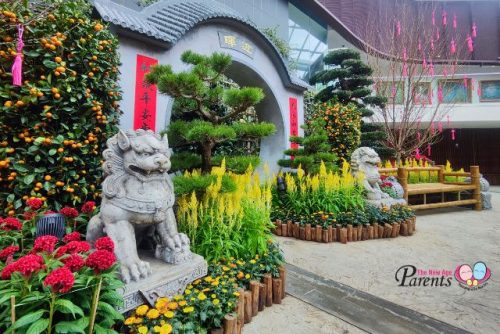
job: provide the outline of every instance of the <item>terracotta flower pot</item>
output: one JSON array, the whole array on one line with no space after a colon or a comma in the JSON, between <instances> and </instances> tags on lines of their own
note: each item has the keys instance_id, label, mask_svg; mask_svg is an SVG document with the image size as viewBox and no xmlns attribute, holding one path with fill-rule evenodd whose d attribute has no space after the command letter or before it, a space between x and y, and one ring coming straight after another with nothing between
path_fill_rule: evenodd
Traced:
<instances>
[{"instance_id":1,"label":"terracotta flower pot","mask_svg":"<svg viewBox=\"0 0 500 334\"><path fill-rule=\"evenodd\" d=\"M341 228L340 231L340 242L344 244L348 243L347 242L347 229L345 228Z\"/></svg>"},{"instance_id":2,"label":"terracotta flower pot","mask_svg":"<svg viewBox=\"0 0 500 334\"><path fill-rule=\"evenodd\" d=\"M379 237L379 225L378 223L374 223L373 225L374 233L374 239L378 239Z\"/></svg>"},{"instance_id":3,"label":"terracotta flower pot","mask_svg":"<svg viewBox=\"0 0 500 334\"><path fill-rule=\"evenodd\" d=\"M353 240L353 226L351 224L347 224L346 231L347 229L347 241L350 242Z\"/></svg>"}]
</instances>

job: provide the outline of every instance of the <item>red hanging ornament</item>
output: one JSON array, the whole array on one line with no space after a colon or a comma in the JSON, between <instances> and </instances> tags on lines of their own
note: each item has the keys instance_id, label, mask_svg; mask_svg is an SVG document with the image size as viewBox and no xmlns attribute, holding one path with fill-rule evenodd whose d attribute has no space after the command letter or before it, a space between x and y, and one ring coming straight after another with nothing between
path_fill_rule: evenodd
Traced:
<instances>
[{"instance_id":1,"label":"red hanging ornament","mask_svg":"<svg viewBox=\"0 0 500 334\"><path fill-rule=\"evenodd\" d=\"M455 136L456 132L455 129L452 129L451 132L451 138L453 142L456 138Z\"/></svg>"},{"instance_id":2,"label":"red hanging ornament","mask_svg":"<svg viewBox=\"0 0 500 334\"><path fill-rule=\"evenodd\" d=\"M421 135L420 131L417 131L417 138L419 144L421 140Z\"/></svg>"},{"instance_id":3,"label":"red hanging ornament","mask_svg":"<svg viewBox=\"0 0 500 334\"><path fill-rule=\"evenodd\" d=\"M443 125L441 121L438 123L438 129L439 133L442 133L443 131Z\"/></svg>"},{"instance_id":4,"label":"red hanging ornament","mask_svg":"<svg viewBox=\"0 0 500 334\"><path fill-rule=\"evenodd\" d=\"M443 90L441 85L439 83L438 88L438 102L441 103L443 102Z\"/></svg>"},{"instance_id":5,"label":"red hanging ornament","mask_svg":"<svg viewBox=\"0 0 500 334\"><path fill-rule=\"evenodd\" d=\"M442 22L443 26L446 26L447 24L447 13L444 9L442 12Z\"/></svg>"},{"instance_id":6,"label":"red hanging ornament","mask_svg":"<svg viewBox=\"0 0 500 334\"><path fill-rule=\"evenodd\" d=\"M472 53L474 50L473 41L471 36L469 34L466 39L467 47L469 52Z\"/></svg>"},{"instance_id":7,"label":"red hanging ornament","mask_svg":"<svg viewBox=\"0 0 500 334\"><path fill-rule=\"evenodd\" d=\"M457 29L457 17L455 13L453 16L453 28L456 29Z\"/></svg>"},{"instance_id":8,"label":"red hanging ornament","mask_svg":"<svg viewBox=\"0 0 500 334\"><path fill-rule=\"evenodd\" d=\"M415 153L415 158L416 160L420 160L422 157L420 153L420 152L419 148L416 148Z\"/></svg>"},{"instance_id":9,"label":"red hanging ornament","mask_svg":"<svg viewBox=\"0 0 500 334\"><path fill-rule=\"evenodd\" d=\"M452 38L450 46L450 52L451 54L455 54L456 52L456 43L454 39Z\"/></svg>"},{"instance_id":10,"label":"red hanging ornament","mask_svg":"<svg viewBox=\"0 0 500 334\"><path fill-rule=\"evenodd\" d=\"M477 27L475 23L475 21L472 26L472 38L476 38L477 36Z\"/></svg>"},{"instance_id":11,"label":"red hanging ornament","mask_svg":"<svg viewBox=\"0 0 500 334\"><path fill-rule=\"evenodd\" d=\"M12 69L13 85L17 86L21 86L22 84L22 61L23 63L22 52L24 47L23 36L24 28L20 23L18 26L17 24L18 32L18 37L16 49L17 53L13 64Z\"/></svg>"},{"instance_id":12,"label":"red hanging ornament","mask_svg":"<svg viewBox=\"0 0 500 334\"><path fill-rule=\"evenodd\" d=\"M427 149L428 156L431 156L431 146L432 145L428 144Z\"/></svg>"}]
</instances>

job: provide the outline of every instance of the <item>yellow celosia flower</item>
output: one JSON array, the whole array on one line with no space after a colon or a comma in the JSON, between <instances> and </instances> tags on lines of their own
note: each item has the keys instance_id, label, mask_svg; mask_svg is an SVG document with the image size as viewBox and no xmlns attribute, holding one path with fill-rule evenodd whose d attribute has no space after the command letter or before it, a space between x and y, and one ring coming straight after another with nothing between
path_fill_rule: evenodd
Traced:
<instances>
[{"instance_id":1,"label":"yellow celosia flower","mask_svg":"<svg viewBox=\"0 0 500 334\"><path fill-rule=\"evenodd\" d=\"M301 165L300 163L297 169L297 176L299 180L302 180L303 176L304 176L305 172Z\"/></svg>"}]
</instances>

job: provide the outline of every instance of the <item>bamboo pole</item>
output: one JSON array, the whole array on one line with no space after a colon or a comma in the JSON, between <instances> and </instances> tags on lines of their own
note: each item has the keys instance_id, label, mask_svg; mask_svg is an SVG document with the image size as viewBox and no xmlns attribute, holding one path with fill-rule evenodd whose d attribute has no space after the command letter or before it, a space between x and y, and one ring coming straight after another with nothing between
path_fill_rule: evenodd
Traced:
<instances>
[{"instance_id":1,"label":"bamboo pole","mask_svg":"<svg viewBox=\"0 0 500 334\"><path fill-rule=\"evenodd\" d=\"M378 225L378 238L384 238L384 235L385 229L384 225Z\"/></svg>"},{"instance_id":2,"label":"bamboo pole","mask_svg":"<svg viewBox=\"0 0 500 334\"><path fill-rule=\"evenodd\" d=\"M282 294L282 280L279 278L274 278L272 279L273 289L273 304L281 304Z\"/></svg>"},{"instance_id":3,"label":"bamboo pole","mask_svg":"<svg viewBox=\"0 0 500 334\"><path fill-rule=\"evenodd\" d=\"M299 239L299 232L300 224L297 222L296 221L293 225L293 236L297 239Z\"/></svg>"},{"instance_id":4,"label":"bamboo pole","mask_svg":"<svg viewBox=\"0 0 500 334\"><path fill-rule=\"evenodd\" d=\"M282 223L281 226L281 230L282 230L281 234L283 237L287 237L288 235L288 225L286 223Z\"/></svg>"},{"instance_id":5,"label":"bamboo pole","mask_svg":"<svg viewBox=\"0 0 500 334\"><path fill-rule=\"evenodd\" d=\"M354 235L353 227L352 224L347 224L347 241L349 242L353 241Z\"/></svg>"},{"instance_id":6,"label":"bamboo pole","mask_svg":"<svg viewBox=\"0 0 500 334\"><path fill-rule=\"evenodd\" d=\"M368 228L368 239L374 239L374 227L371 225L369 225Z\"/></svg>"},{"instance_id":7,"label":"bamboo pole","mask_svg":"<svg viewBox=\"0 0 500 334\"><path fill-rule=\"evenodd\" d=\"M282 299L285 298L286 278L286 271L285 267L282 266L278 268L280 278L282 282L281 295L282 293Z\"/></svg>"},{"instance_id":8,"label":"bamboo pole","mask_svg":"<svg viewBox=\"0 0 500 334\"><path fill-rule=\"evenodd\" d=\"M305 229L304 227L300 227L299 230L299 239L301 240L305 240Z\"/></svg>"},{"instance_id":9,"label":"bamboo pole","mask_svg":"<svg viewBox=\"0 0 500 334\"><path fill-rule=\"evenodd\" d=\"M439 165L435 167L439 167L438 174L438 182L440 183L444 183L444 170L445 166L443 165Z\"/></svg>"},{"instance_id":10,"label":"bamboo pole","mask_svg":"<svg viewBox=\"0 0 500 334\"><path fill-rule=\"evenodd\" d=\"M329 236L328 229L323 229L322 232L322 239L323 243L328 243L329 241Z\"/></svg>"},{"instance_id":11,"label":"bamboo pole","mask_svg":"<svg viewBox=\"0 0 500 334\"><path fill-rule=\"evenodd\" d=\"M328 234L328 238L327 242L332 242L333 240L333 230L332 226L328 226L327 230Z\"/></svg>"},{"instance_id":12,"label":"bamboo pole","mask_svg":"<svg viewBox=\"0 0 500 334\"><path fill-rule=\"evenodd\" d=\"M244 294L245 301L244 314L244 323L250 323L252 319L252 295L251 291L245 291Z\"/></svg>"},{"instance_id":13,"label":"bamboo pole","mask_svg":"<svg viewBox=\"0 0 500 334\"><path fill-rule=\"evenodd\" d=\"M290 237L294 236L293 235L293 224L291 220L290 219L287 223L287 235Z\"/></svg>"},{"instance_id":14,"label":"bamboo pole","mask_svg":"<svg viewBox=\"0 0 500 334\"><path fill-rule=\"evenodd\" d=\"M363 226L362 229L362 240L368 240L369 238L368 232L368 228L367 226Z\"/></svg>"},{"instance_id":15,"label":"bamboo pole","mask_svg":"<svg viewBox=\"0 0 500 334\"><path fill-rule=\"evenodd\" d=\"M358 231L357 232L357 239L358 241L362 240L362 235L363 227L360 223L357 227Z\"/></svg>"},{"instance_id":16,"label":"bamboo pole","mask_svg":"<svg viewBox=\"0 0 500 334\"><path fill-rule=\"evenodd\" d=\"M401 231L401 235L406 236L408 236L408 226L406 222L406 221L402 223Z\"/></svg>"},{"instance_id":17,"label":"bamboo pole","mask_svg":"<svg viewBox=\"0 0 500 334\"><path fill-rule=\"evenodd\" d=\"M392 223L392 228L391 237L393 238L397 237L398 227L399 229L399 223L394 223L393 225Z\"/></svg>"},{"instance_id":18,"label":"bamboo pole","mask_svg":"<svg viewBox=\"0 0 500 334\"><path fill-rule=\"evenodd\" d=\"M266 285L266 304L265 302L266 307L268 307L272 306L273 295L272 288L272 278L271 274L264 274L263 277L264 284Z\"/></svg>"},{"instance_id":19,"label":"bamboo pole","mask_svg":"<svg viewBox=\"0 0 500 334\"><path fill-rule=\"evenodd\" d=\"M392 226L390 224L386 223L384 225L384 238L387 238L391 236L392 230Z\"/></svg>"},{"instance_id":20,"label":"bamboo pole","mask_svg":"<svg viewBox=\"0 0 500 334\"><path fill-rule=\"evenodd\" d=\"M358 231L357 227L353 227L355 228L352 228L352 236L351 240L349 240L349 238L348 237L348 241L351 241L353 242L358 240Z\"/></svg>"},{"instance_id":21,"label":"bamboo pole","mask_svg":"<svg viewBox=\"0 0 500 334\"><path fill-rule=\"evenodd\" d=\"M252 315L253 317L257 315L258 311L259 295L259 284L261 284L257 281L251 281L250 284L250 289L252 297Z\"/></svg>"},{"instance_id":22,"label":"bamboo pole","mask_svg":"<svg viewBox=\"0 0 500 334\"><path fill-rule=\"evenodd\" d=\"M379 227L378 223L374 223L373 226L374 239L378 239L379 237Z\"/></svg>"},{"instance_id":23,"label":"bamboo pole","mask_svg":"<svg viewBox=\"0 0 500 334\"><path fill-rule=\"evenodd\" d=\"M476 200L476 204L474 205L474 209L478 211L482 210L481 190L480 187L480 177L479 166L472 166L470 167L471 177L471 183L476 186L475 187L473 191L473 199Z\"/></svg>"},{"instance_id":24,"label":"bamboo pole","mask_svg":"<svg viewBox=\"0 0 500 334\"><path fill-rule=\"evenodd\" d=\"M331 242L334 242L338 240L337 229L335 229L330 226L329 225L329 229L331 232L331 237L332 235Z\"/></svg>"}]
</instances>

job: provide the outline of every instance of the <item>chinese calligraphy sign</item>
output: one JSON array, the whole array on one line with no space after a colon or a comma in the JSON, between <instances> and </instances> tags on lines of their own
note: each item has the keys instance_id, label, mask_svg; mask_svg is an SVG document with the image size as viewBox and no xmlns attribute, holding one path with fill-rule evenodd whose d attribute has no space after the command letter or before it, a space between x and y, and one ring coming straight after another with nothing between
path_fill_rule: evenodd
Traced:
<instances>
[{"instance_id":1,"label":"chinese calligraphy sign","mask_svg":"<svg viewBox=\"0 0 500 334\"><path fill-rule=\"evenodd\" d=\"M290 135L293 136L298 136L298 118L297 99L290 96L289 101L289 109L290 131ZM291 143L291 148L296 149L300 146L296 143Z\"/></svg>"},{"instance_id":2,"label":"chinese calligraphy sign","mask_svg":"<svg viewBox=\"0 0 500 334\"><path fill-rule=\"evenodd\" d=\"M137 54L136 71L135 95L134 114L134 130L139 129L149 129L155 131L156 123L156 108L157 90L155 85L151 85L145 82L145 75L150 71L150 67L157 64L159 62L155 59Z\"/></svg>"},{"instance_id":3,"label":"chinese calligraphy sign","mask_svg":"<svg viewBox=\"0 0 500 334\"><path fill-rule=\"evenodd\" d=\"M242 53L246 55L252 59L255 52L255 46L249 41L244 38L233 33L222 31L218 31L219 38L219 42L221 47L231 49Z\"/></svg>"}]
</instances>

